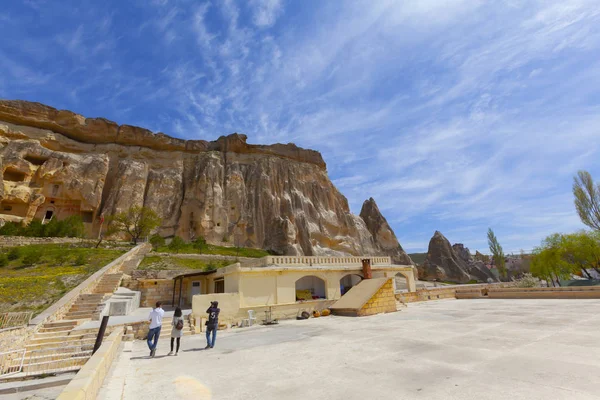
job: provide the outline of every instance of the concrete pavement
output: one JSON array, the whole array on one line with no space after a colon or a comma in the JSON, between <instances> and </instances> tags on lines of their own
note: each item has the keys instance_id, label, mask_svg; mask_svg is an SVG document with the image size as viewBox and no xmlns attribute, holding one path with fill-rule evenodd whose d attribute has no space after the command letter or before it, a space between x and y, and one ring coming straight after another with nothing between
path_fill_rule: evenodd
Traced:
<instances>
[{"instance_id":1,"label":"concrete pavement","mask_svg":"<svg viewBox=\"0 0 600 400\"><path fill-rule=\"evenodd\" d=\"M453 300L413 303L401 312L364 318L327 317L302 321L285 321L277 326L218 333L216 349L201 351L205 344L203 335L184 337L179 357L167 357L169 339L161 340L156 358L150 360L145 342L127 343L128 347L115 362L99 395L100 399L286 399L478 399L600 399L600 316L597 312L600 300Z\"/></svg>"}]
</instances>

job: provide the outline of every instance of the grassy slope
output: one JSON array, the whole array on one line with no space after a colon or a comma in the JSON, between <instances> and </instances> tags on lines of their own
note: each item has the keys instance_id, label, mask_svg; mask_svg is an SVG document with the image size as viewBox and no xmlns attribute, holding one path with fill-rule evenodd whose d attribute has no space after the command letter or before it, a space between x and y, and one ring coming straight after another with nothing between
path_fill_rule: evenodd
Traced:
<instances>
[{"instance_id":1,"label":"grassy slope","mask_svg":"<svg viewBox=\"0 0 600 400\"><path fill-rule=\"evenodd\" d=\"M37 314L44 310L88 277L125 252L120 250L85 248L72 247L71 245L32 245L20 247L20 258L10 261L7 266L0 267L0 308L3 312L12 311L31 311ZM40 255L40 260L28 265L27 256L35 252ZM0 249L5 254L9 252L10 248ZM29 260L37 258L33 256Z\"/></svg>"},{"instance_id":2,"label":"grassy slope","mask_svg":"<svg viewBox=\"0 0 600 400\"><path fill-rule=\"evenodd\" d=\"M186 269L203 271L207 271L217 269L232 264L232 261L209 261L188 259L173 257L148 256L143 259L138 268L140 270L179 270Z\"/></svg>"},{"instance_id":3,"label":"grassy slope","mask_svg":"<svg viewBox=\"0 0 600 400\"><path fill-rule=\"evenodd\" d=\"M232 247L228 247L212 245L206 245L200 250L190 243L186 243L182 248L177 251L173 251L167 246L160 247L156 250L157 252L191 254L202 254L221 255L237 257L261 258L270 254L266 251L261 249L238 247L240 248Z\"/></svg>"}]
</instances>

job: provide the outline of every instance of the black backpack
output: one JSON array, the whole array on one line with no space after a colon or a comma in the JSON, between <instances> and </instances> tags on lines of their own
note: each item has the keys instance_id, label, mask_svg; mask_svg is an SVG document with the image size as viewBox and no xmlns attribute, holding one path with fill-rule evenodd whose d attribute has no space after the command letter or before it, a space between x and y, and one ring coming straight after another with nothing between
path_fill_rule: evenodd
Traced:
<instances>
[{"instance_id":1,"label":"black backpack","mask_svg":"<svg viewBox=\"0 0 600 400\"><path fill-rule=\"evenodd\" d=\"M179 319L176 324L175 327L178 330L182 330L184 326L184 324L183 319Z\"/></svg>"}]
</instances>

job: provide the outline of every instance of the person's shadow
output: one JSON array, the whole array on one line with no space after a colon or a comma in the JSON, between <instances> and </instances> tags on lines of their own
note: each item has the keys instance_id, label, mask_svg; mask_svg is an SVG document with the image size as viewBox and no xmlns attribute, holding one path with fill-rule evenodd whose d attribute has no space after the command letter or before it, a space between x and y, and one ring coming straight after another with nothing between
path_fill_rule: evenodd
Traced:
<instances>
[{"instance_id":1,"label":"person's shadow","mask_svg":"<svg viewBox=\"0 0 600 400\"><path fill-rule=\"evenodd\" d=\"M190 349L182 350L182 352L193 352L209 350L211 349L203 348L192 348L194 349Z\"/></svg>"},{"instance_id":2,"label":"person's shadow","mask_svg":"<svg viewBox=\"0 0 600 400\"><path fill-rule=\"evenodd\" d=\"M152 357L150 356L145 356L131 357L130 360L150 359L159 359L164 358L169 356L165 355L161 355L159 356Z\"/></svg>"}]
</instances>

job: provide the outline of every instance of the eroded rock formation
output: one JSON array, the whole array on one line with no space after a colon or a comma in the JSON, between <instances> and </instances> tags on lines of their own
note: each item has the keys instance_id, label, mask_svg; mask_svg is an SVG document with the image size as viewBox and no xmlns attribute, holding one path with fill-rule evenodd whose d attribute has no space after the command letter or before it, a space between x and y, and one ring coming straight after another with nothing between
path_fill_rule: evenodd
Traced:
<instances>
[{"instance_id":1,"label":"eroded rock formation","mask_svg":"<svg viewBox=\"0 0 600 400\"><path fill-rule=\"evenodd\" d=\"M360 216L366 224L367 228L373 237L377 250L382 254L390 256L395 263L406 265L413 265L414 263L403 249L393 231L385 218L381 213L374 199L370 198L363 203Z\"/></svg>"},{"instance_id":2,"label":"eroded rock formation","mask_svg":"<svg viewBox=\"0 0 600 400\"><path fill-rule=\"evenodd\" d=\"M108 216L135 205L152 207L164 221L159 231L163 236L179 235L187 240L202 236L212 243L228 242L235 245L268 249L281 254L300 255L352 254L391 255L397 262L410 262L376 205L364 215L368 222L350 212L346 198L336 189L328 178L325 164L319 152L299 148L293 144L247 145L245 135L236 134L220 137L217 141L184 140L99 118L86 118L69 111L59 110L37 103L18 101L0 101L0 166L4 183L0 184L1 219L27 221L33 218L62 218L74 214L81 214L90 235L98 235L101 216Z\"/></svg>"},{"instance_id":3,"label":"eroded rock formation","mask_svg":"<svg viewBox=\"0 0 600 400\"><path fill-rule=\"evenodd\" d=\"M428 252L426 260L419 268L419 278L429 280L447 281L459 283L466 283L471 280L476 280L482 282L486 282L490 279L496 281L495 277L487 268L483 262L474 259L467 248L462 244L456 244L452 247L449 241L438 231L436 231L429 244Z\"/></svg>"}]
</instances>

